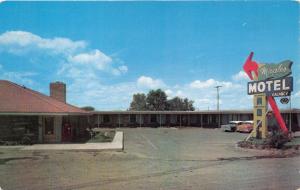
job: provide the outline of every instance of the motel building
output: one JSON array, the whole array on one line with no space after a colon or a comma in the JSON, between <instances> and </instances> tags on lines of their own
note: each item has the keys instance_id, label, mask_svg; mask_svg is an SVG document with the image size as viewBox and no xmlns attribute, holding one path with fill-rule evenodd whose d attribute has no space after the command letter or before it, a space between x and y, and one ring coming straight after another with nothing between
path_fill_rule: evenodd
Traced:
<instances>
[{"instance_id":1,"label":"motel building","mask_svg":"<svg viewBox=\"0 0 300 190\"><path fill-rule=\"evenodd\" d=\"M192 127L215 128L234 120L239 121L253 120L253 115L252 110L237 110L205 111L96 111L88 112L71 105L66 102L66 85L61 82L55 82L50 84L50 96L38 92L6 80L0 80L0 141L20 141L22 137L27 136L35 143L66 143L76 141L86 135L88 128L110 128L133 127ZM300 109L293 109L291 110L284 110L281 112L288 127L293 131L300 131Z\"/></svg>"}]
</instances>

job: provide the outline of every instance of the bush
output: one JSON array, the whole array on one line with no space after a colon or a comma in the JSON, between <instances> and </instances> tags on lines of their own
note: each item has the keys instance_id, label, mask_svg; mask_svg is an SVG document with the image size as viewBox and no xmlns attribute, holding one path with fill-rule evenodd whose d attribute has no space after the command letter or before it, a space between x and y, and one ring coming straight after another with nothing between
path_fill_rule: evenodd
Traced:
<instances>
[{"instance_id":1,"label":"bush","mask_svg":"<svg viewBox=\"0 0 300 190\"><path fill-rule=\"evenodd\" d=\"M26 145L31 145L32 143L32 141L30 137L26 136L24 136L21 141L21 144Z\"/></svg>"}]
</instances>

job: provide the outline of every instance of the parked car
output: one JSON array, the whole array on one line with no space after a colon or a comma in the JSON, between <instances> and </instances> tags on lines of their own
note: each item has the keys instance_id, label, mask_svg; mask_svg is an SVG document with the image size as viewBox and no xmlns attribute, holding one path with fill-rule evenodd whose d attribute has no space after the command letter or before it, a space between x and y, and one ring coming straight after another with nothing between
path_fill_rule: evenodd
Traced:
<instances>
[{"instance_id":1,"label":"parked car","mask_svg":"<svg viewBox=\"0 0 300 190\"><path fill-rule=\"evenodd\" d=\"M253 121L244 121L239 125L237 126L237 130L236 130L237 132L246 133L250 133L253 129Z\"/></svg>"},{"instance_id":2,"label":"parked car","mask_svg":"<svg viewBox=\"0 0 300 190\"><path fill-rule=\"evenodd\" d=\"M239 121L230 121L229 124L223 125L221 125L221 128L226 132L235 132L237 128L237 126L241 124L243 122Z\"/></svg>"}]
</instances>

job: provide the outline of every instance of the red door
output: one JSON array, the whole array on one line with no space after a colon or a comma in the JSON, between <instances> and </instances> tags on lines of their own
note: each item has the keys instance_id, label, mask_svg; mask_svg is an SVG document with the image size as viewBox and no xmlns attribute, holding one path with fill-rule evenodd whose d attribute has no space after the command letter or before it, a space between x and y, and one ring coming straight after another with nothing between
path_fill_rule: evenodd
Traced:
<instances>
[{"instance_id":1,"label":"red door","mask_svg":"<svg viewBox=\"0 0 300 190\"><path fill-rule=\"evenodd\" d=\"M72 141L72 137L73 131L72 126L69 124L67 123L63 125L62 130L62 141L65 142L70 142Z\"/></svg>"}]
</instances>

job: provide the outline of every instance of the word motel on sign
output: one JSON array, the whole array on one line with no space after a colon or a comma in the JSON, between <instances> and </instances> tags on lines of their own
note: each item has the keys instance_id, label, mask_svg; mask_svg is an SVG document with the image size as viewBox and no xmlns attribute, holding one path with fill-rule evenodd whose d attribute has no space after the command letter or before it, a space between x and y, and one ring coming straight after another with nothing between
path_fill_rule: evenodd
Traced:
<instances>
[{"instance_id":1,"label":"word motel on sign","mask_svg":"<svg viewBox=\"0 0 300 190\"><path fill-rule=\"evenodd\" d=\"M248 85L248 93L249 95L256 94L264 93L268 95L269 94L271 94L275 92L291 92L293 89L293 78L291 77L286 77L286 78L271 80L261 81L257 81L249 82Z\"/></svg>"}]
</instances>

